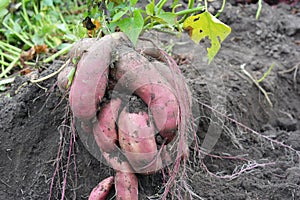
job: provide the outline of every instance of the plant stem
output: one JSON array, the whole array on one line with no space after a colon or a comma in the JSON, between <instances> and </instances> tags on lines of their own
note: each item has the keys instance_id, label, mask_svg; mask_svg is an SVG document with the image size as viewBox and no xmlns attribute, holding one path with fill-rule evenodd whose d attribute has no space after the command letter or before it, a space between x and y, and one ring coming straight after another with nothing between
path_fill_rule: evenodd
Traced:
<instances>
[{"instance_id":1,"label":"plant stem","mask_svg":"<svg viewBox=\"0 0 300 200\"><path fill-rule=\"evenodd\" d=\"M258 9L256 13L256 19L259 19L261 13L262 7L262 0L258 0Z\"/></svg>"},{"instance_id":2,"label":"plant stem","mask_svg":"<svg viewBox=\"0 0 300 200\"><path fill-rule=\"evenodd\" d=\"M1 57L1 61L0 59L1 65L1 70L4 71L5 70L5 66L6 66L10 65L4 61L4 57L2 53L2 52L1 48L0 51L1 55L0 53Z\"/></svg>"},{"instance_id":3,"label":"plant stem","mask_svg":"<svg viewBox=\"0 0 300 200\"><path fill-rule=\"evenodd\" d=\"M192 9L194 6L194 0L189 0L188 3L188 9Z\"/></svg>"},{"instance_id":4,"label":"plant stem","mask_svg":"<svg viewBox=\"0 0 300 200\"><path fill-rule=\"evenodd\" d=\"M9 48L8 48L1 46L0 47L1 48L6 52L10 53L16 56L20 56L20 53L22 52L17 52Z\"/></svg>"},{"instance_id":5,"label":"plant stem","mask_svg":"<svg viewBox=\"0 0 300 200\"><path fill-rule=\"evenodd\" d=\"M157 5L158 10L157 13L158 14L160 14L160 12L162 9L164 5L167 1L168 0L161 0Z\"/></svg>"},{"instance_id":6,"label":"plant stem","mask_svg":"<svg viewBox=\"0 0 300 200\"><path fill-rule=\"evenodd\" d=\"M259 80L256 81L259 83L262 81L268 76L275 65L273 62L270 67L268 69Z\"/></svg>"},{"instance_id":7,"label":"plant stem","mask_svg":"<svg viewBox=\"0 0 300 200\"><path fill-rule=\"evenodd\" d=\"M32 25L29 19L26 8L26 6L25 8L26 4L25 0L22 0L22 11L23 11L22 15L25 21L29 27L31 29L32 29Z\"/></svg>"},{"instance_id":8,"label":"plant stem","mask_svg":"<svg viewBox=\"0 0 300 200\"><path fill-rule=\"evenodd\" d=\"M54 44L53 46L52 44L49 40L51 40L51 36L47 35L45 36L44 37L44 43L48 45L48 47L53 48L54 48ZM49 36L49 39L48 38ZM52 39L52 41L53 41L53 40Z\"/></svg>"},{"instance_id":9,"label":"plant stem","mask_svg":"<svg viewBox=\"0 0 300 200\"><path fill-rule=\"evenodd\" d=\"M9 66L9 63L8 63L3 60L3 56L1 54L1 58L0 63L2 66ZM5 70L4 67L2 67L2 71Z\"/></svg>"},{"instance_id":10,"label":"plant stem","mask_svg":"<svg viewBox=\"0 0 300 200\"><path fill-rule=\"evenodd\" d=\"M1 45L14 50L16 52L21 53L22 50L12 45L11 45L8 43L2 42L0 39L0 45ZM6 51L6 48L5 49Z\"/></svg>"},{"instance_id":11,"label":"plant stem","mask_svg":"<svg viewBox=\"0 0 300 200\"><path fill-rule=\"evenodd\" d=\"M31 47L35 45L34 44L27 40L20 34L7 25L4 21L2 24L10 31L14 33L18 38L19 36L20 41L21 40L26 44Z\"/></svg>"},{"instance_id":12,"label":"plant stem","mask_svg":"<svg viewBox=\"0 0 300 200\"><path fill-rule=\"evenodd\" d=\"M56 53L49 57L42 61L45 63L47 63L54 60L55 58L66 53L71 49L72 45L70 45L62 49Z\"/></svg>"},{"instance_id":13,"label":"plant stem","mask_svg":"<svg viewBox=\"0 0 300 200\"><path fill-rule=\"evenodd\" d=\"M268 95L268 94L260 85L252 76L245 68L245 64L243 64L240 66L243 73L251 79L251 80L258 88L264 95L266 99L270 106L271 107L273 107L273 105Z\"/></svg>"},{"instance_id":14,"label":"plant stem","mask_svg":"<svg viewBox=\"0 0 300 200\"><path fill-rule=\"evenodd\" d=\"M9 60L12 61L19 57L20 57L20 55L16 57L8 54L7 53L3 53L2 51L2 55Z\"/></svg>"},{"instance_id":15,"label":"plant stem","mask_svg":"<svg viewBox=\"0 0 300 200\"><path fill-rule=\"evenodd\" d=\"M188 14L202 10L201 11L203 10L203 7L201 6L194 8L193 9L194 5L194 0L189 0L188 3L188 9L175 13L177 16L184 15L179 21L178 23L180 24L183 23L188 16ZM200 8L202 9L199 9Z\"/></svg>"},{"instance_id":16,"label":"plant stem","mask_svg":"<svg viewBox=\"0 0 300 200\"><path fill-rule=\"evenodd\" d=\"M19 60L19 58L15 58L4 71L2 71L1 75L0 73L0 78L1 78L7 75L7 74L15 65Z\"/></svg>"},{"instance_id":17,"label":"plant stem","mask_svg":"<svg viewBox=\"0 0 300 200\"><path fill-rule=\"evenodd\" d=\"M208 5L207 0L204 0L205 4L205 11L208 12Z\"/></svg>"},{"instance_id":18,"label":"plant stem","mask_svg":"<svg viewBox=\"0 0 300 200\"><path fill-rule=\"evenodd\" d=\"M29 82L34 83L36 83L41 82L50 78L56 75L66 67L70 63L70 59L68 59L58 70L46 76L39 79L32 80Z\"/></svg>"},{"instance_id":19,"label":"plant stem","mask_svg":"<svg viewBox=\"0 0 300 200\"><path fill-rule=\"evenodd\" d=\"M226 1L227 0L223 0L223 2L221 8L220 8L215 16L216 18L220 16L220 15L223 11L225 7Z\"/></svg>"},{"instance_id":20,"label":"plant stem","mask_svg":"<svg viewBox=\"0 0 300 200\"><path fill-rule=\"evenodd\" d=\"M199 11L203 11L204 7L202 6L201 6L194 8L190 9L177 12L175 14L178 16L184 15Z\"/></svg>"}]
</instances>

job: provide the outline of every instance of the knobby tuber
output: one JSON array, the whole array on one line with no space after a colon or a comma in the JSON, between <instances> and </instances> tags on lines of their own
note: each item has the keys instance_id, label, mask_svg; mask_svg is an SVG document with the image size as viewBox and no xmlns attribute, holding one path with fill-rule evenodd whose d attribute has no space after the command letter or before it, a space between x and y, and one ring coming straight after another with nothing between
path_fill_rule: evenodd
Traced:
<instances>
[{"instance_id":1,"label":"knobby tuber","mask_svg":"<svg viewBox=\"0 0 300 200\"><path fill-rule=\"evenodd\" d=\"M109 177L103 180L94 188L90 194L89 199L87 200L105 200L108 194L114 183L114 177L112 176Z\"/></svg>"},{"instance_id":2,"label":"knobby tuber","mask_svg":"<svg viewBox=\"0 0 300 200\"><path fill-rule=\"evenodd\" d=\"M110 177L101 182L91 193L89 199L105 199L111 186L114 181L117 199L138 199L138 181L135 174L152 174L173 162L168 147L169 143L179 142L173 139L184 130L181 125L187 123L182 116L189 116L183 111L190 110L180 105L191 106L191 94L181 76L180 72L174 70L165 63L149 60L133 48L127 37L123 33L119 32L105 36L100 39L83 39L74 45L70 53L70 59L77 59L76 71L73 82L69 90L69 101L72 113L76 120L79 120L84 134L92 134L106 163L116 171L115 178ZM58 86L66 91L66 81L65 77L69 68L59 73ZM168 61L157 51L151 54L151 48L145 52L151 55L159 56L161 61ZM163 140L158 142L158 133ZM185 86L178 88L178 83ZM132 98L121 98L128 95ZM186 145L186 140L180 142Z\"/></svg>"}]
</instances>

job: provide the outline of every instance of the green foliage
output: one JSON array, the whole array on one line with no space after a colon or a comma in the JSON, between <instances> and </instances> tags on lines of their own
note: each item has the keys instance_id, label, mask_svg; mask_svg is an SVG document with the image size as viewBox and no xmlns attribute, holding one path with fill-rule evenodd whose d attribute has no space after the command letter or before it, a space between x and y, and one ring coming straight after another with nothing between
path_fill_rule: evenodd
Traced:
<instances>
[{"instance_id":1,"label":"green foliage","mask_svg":"<svg viewBox=\"0 0 300 200\"><path fill-rule=\"evenodd\" d=\"M117 21L116 24L120 28L122 32L124 32L133 43L135 45L138 39L138 37L142 31L144 23L142 15L140 10L139 9L135 9L133 13L133 16L129 18L124 18L120 20Z\"/></svg>"},{"instance_id":2,"label":"green foliage","mask_svg":"<svg viewBox=\"0 0 300 200\"><path fill-rule=\"evenodd\" d=\"M80 6L77 1L68 0L64 1L58 0L21 0L16 3L12 3L8 0L0 0L0 20L3 25L0 29L0 66L1 64L0 78L4 78L11 74L11 70L15 70L16 65L21 69L24 64L27 66L34 66L37 64L26 60L20 60L22 52L30 50L38 45L46 45L50 49L56 49L60 51L41 61L48 62L65 53L70 49L72 43L81 38L89 36L98 37L104 34L109 34L120 30L124 32L135 45L138 38L144 31L154 29L175 34L180 34L190 18L204 11L200 20L192 26L196 31L200 28L205 31L204 37L208 36L211 41L211 48L208 49L208 56L210 62L219 50L220 44L230 32L230 28L211 15L207 10L207 0L204 7L200 1L189 0L187 8L183 8L179 0L174 0L171 4L166 0L149 0L145 6L141 7L138 0L88 0ZM100 29L87 31L81 22L87 17L91 17L92 23L98 22ZM166 2L169 6L169 10L165 10ZM195 34L191 34L191 38L195 40Z\"/></svg>"},{"instance_id":3,"label":"green foliage","mask_svg":"<svg viewBox=\"0 0 300 200\"><path fill-rule=\"evenodd\" d=\"M23 62L20 61L21 53L30 49L37 45L47 45L48 48L62 50L62 52L54 55L61 55L62 53L66 53L67 46L81 38L87 34L85 30L80 23L82 18L82 14L76 15L70 12L71 11L75 13L83 9L74 4L74 2L70 0L65 1L51 0L42 0L38 1L22 0L16 3L10 3L10 1L4 0L0 0L0 20L3 26L0 29L0 37L2 42L0 44L0 54L1 52L0 62L1 66L0 77L7 77L11 70L18 66L22 68L24 64L31 66L35 64L27 61ZM56 57L51 57L53 61ZM49 59L43 60L49 62Z\"/></svg>"},{"instance_id":4,"label":"green foliage","mask_svg":"<svg viewBox=\"0 0 300 200\"><path fill-rule=\"evenodd\" d=\"M64 38L64 34L69 34L77 35L74 31L78 21L80 21L80 16L77 17L75 16L67 20L63 17L63 13L68 12L67 10L61 10L61 8L64 8L62 1L56 1L57 3L53 0L30 1L26 0L21 0L21 7L15 12L8 13L4 18L2 22L5 28L1 30L8 42L12 44L17 44L21 41L28 46L22 49L30 48L31 46L36 45L46 44L50 47L53 48L58 46L65 40L69 42L74 42L69 40L71 37L67 38L69 39ZM72 1L66 3L70 4Z\"/></svg>"},{"instance_id":5,"label":"green foliage","mask_svg":"<svg viewBox=\"0 0 300 200\"><path fill-rule=\"evenodd\" d=\"M210 63L220 48L220 43L227 37L231 30L230 28L208 12L206 8L208 3L205 0L205 7L200 3L196 5L193 0L189 1L187 9L182 9L177 12L175 11L181 7L178 0L173 1L171 5L170 11L165 11L164 7L168 1L166 0L161 0L157 2L153 0L149 1L144 8L136 7L138 0L120 1L105 1L104 5L102 4L101 14L96 10L90 7L90 14L92 18L98 16L102 26L101 30L105 35L116 31L117 27L128 36L135 46L140 34L145 30L156 29L174 34L179 34L185 29L190 29L190 33L191 39L198 43L203 38L208 37L211 42L211 47L207 49L209 61ZM223 9L225 4L225 0L223 0L222 8L217 14L218 16ZM198 15L196 14L205 10L206 11ZM197 18L197 23L192 21ZM204 32L199 33L199 29Z\"/></svg>"},{"instance_id":6,"label":"green foliage","mask_svg":"<svg viewBox=\"0 0 300 200\"><path fill-rule=\"evenodd\" d=\"M1 0L0 3L0 20L2 20L2 19L8 12L9 11L5 8L9 5L9 0Z\"/></svg>"}]
</instances>

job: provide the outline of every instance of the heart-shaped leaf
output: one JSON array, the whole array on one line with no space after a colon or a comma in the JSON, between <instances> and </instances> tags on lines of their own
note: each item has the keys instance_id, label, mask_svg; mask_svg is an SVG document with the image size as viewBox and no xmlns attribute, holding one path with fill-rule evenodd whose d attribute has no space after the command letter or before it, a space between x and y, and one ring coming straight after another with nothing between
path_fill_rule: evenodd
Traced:
<instances>
[{"instance_id":1,"label":"heart-shaped leaf","mask_svg":"<svg viewBox=\"0 0 300 200\"><path fill-rule=\"evenodd\" d=\"M120 27L121 31L125 33L135 46L144 25L143 17L142 16L140 10L136 9L135 11L134 9L134 13L133 17L127 18L125 18L117 22L116 25Z\"/></svg>"}]
</instances>

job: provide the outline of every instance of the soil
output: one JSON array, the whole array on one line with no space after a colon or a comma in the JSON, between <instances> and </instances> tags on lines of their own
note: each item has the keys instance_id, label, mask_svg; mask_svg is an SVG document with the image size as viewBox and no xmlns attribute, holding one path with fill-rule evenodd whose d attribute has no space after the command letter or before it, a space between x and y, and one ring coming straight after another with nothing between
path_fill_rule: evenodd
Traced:
<instances>
[{"instance_id":1,"label":"soil","mask_svg":"<svg viewBox=\"0 0 300 200\"><path fill-rule=\"evenodd\" d=\"M294 151L300 151L300 20L300 3L292 5L280 4L272 7L264 3L259 21L255 19L257 4L243 5L231 1L219 18L232 28L232 33L222 45L221 50L210 66L204 60L206 42L196 45L188 40L188 36L184 34L180 39L162 34L150 34L153 40L157 39L162 47L171 47L172 51L193 91L193 96L198 105L200 115L198 134L202 146L210 150L210 154L202 158L205 165L192 165L189 175L190 188L203 199L277 199L284 200L300 199L300 171L299 158ZM0 199L48 199L50 193L53 199L61 199L64 174L68 169L68 175L65 186L65 199L87 199L90 192L100 180L114 174L113 170L102 164L90 154L78 137L70 154L70 163L67 169L69 150L73 134L62 134L62 126L69 130L70 121L66 121L68 110L66 98L55 85L56 77L47 80L38 84L30 84L27 77L18 77L9 91L10 97L2 95L0 99ZM158 175L141 178L141 200L161 190L162 175ZM241 69L241 65L256 79L260 78L273 63L274 67L269 75L259 84L268 94L273 106L272 108L263 94L249 77ZM53 190L50 192L50 185L56 166L56 158L62 140L60 167L55 177ZM58 60L38 75L43 76L56 70L63 64ZM210 4L210 12L216 12L221 5L217 1ZM209 143L205 140L210 134L219 140ZM268 137L279 142L267 140L263 137ZM226 156L220 159L212 155ZM282 146L289 144L290 148Z\"/></svg>"}]
</instances>

